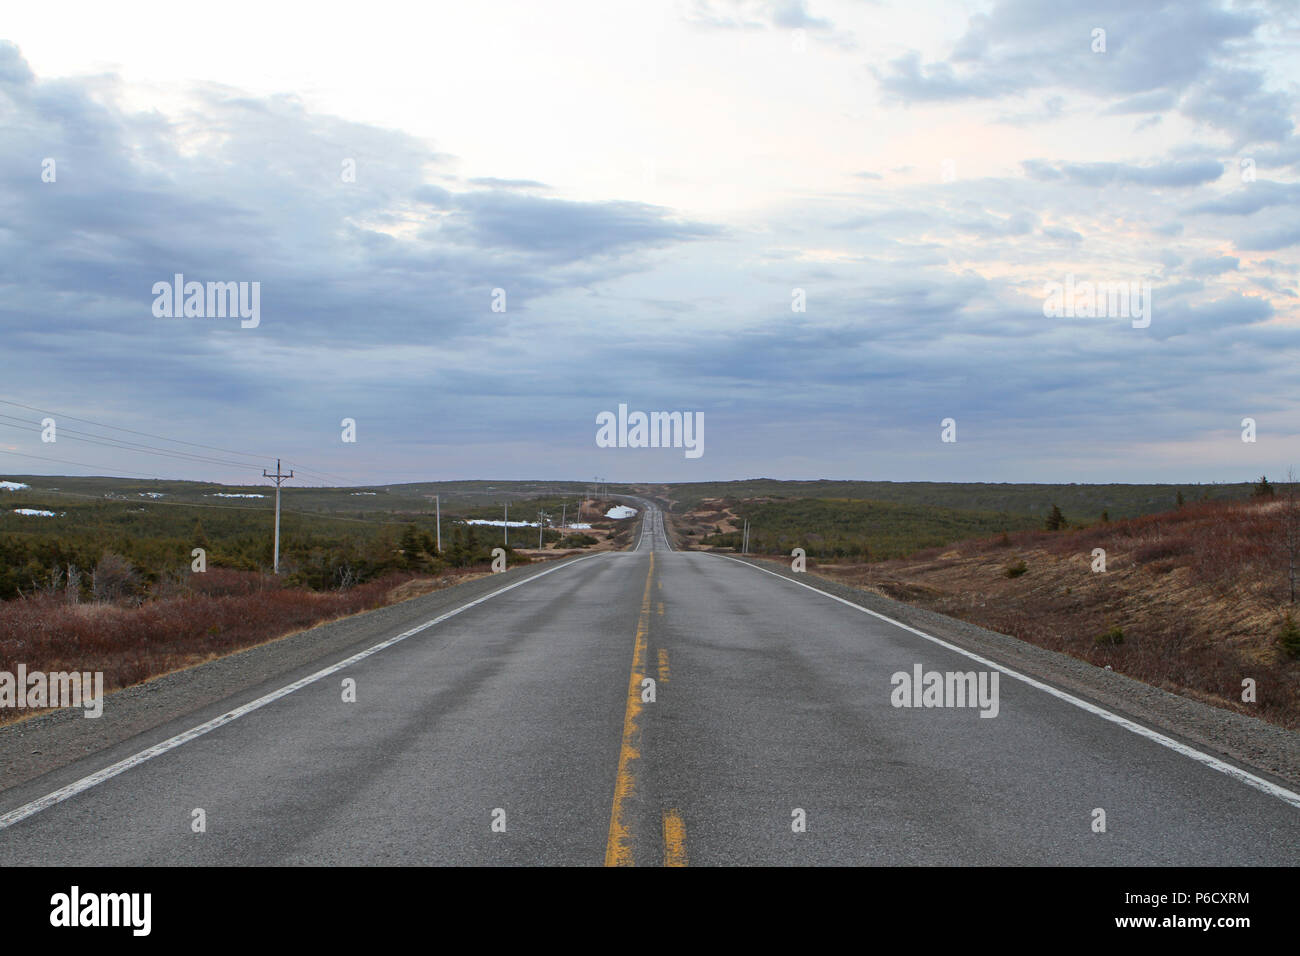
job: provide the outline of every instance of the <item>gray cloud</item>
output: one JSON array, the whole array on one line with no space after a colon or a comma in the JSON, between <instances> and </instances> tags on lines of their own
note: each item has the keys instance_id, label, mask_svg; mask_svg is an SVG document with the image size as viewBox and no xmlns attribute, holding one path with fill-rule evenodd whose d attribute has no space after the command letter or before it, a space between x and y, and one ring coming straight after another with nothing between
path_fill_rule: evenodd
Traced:
<instances>
[{"instance_id":1,"label":"gray cloud","mask_svg":"<svg viewBox=\"0 0 1300 956\"><path fill-rule=\"evenodd\" d=\"M1044 235L1049 238L1073 244L1081 242L1083 238L1082 234L1074 230L1063 227L1045 227L1042 231Z\"/></svg>"},{"instance_id":2,"label":"gray cloud","mask_svg":"<svg viewBox=\"0 0 1300 956\"><path fill-rule=\"evenodd\" d=\"M1227 272L1237 271L1241 261L1237 257L1226 256L1197 258L1188 264L1186 271L1194 276L1209 277L1221 275Z\"/></svg>"},{"instance_id":3,"label":"gray cloud","mask_svg":"<svg viewBox=\"0 0 1300 956\"><path fill-rule=\"evenodd\" d=\"M1260 180L1242 189L1218 199L1204 202L1191 207L1188 212L1192 214L1208 214L1246 216L1270 207L1300 205L1300 185Z\"/></svg>"},{"instance_id":4,"label":"gray cloud","mask_svg":"<svg viewBox=\"0 0 1300 956\"><path fill-rule=\"evenodd\" d=\"M988 14L975 14L947 59L926 62L913 50L874 71L885 99L907 103L1000 99L1054 87L1111 100L1104 113L1151 113L1177 109L1190 119L1229 134L1236 144L1288 142L1293 128L1291 96L1281 91L1266 89L1263 71L1232 66L1230 57L1267 20L1257 10L1224 8L1213 0L1167 0L1139 5L1120 0L1100 0L1073 10L1029 0L1000 0ZM1106 52L1093 51L1093 29L1105 29Z\"/></svg>"},{"instance_id":5,"label":"gray cloud","mask_svg":"<svg viewBox=\"0 0 1300 956\"><path fill-rule=\"evenodd\" d=\"M1300 224L1287 224L1253 233L1237 240L1236 244L1239 249L1246 251L1264 251L1281 249L1290 247L1300 243Z\"/></svg>"},{"instance_id":6,"label":"gray cloud","mask_svg":"<svg viewBox=\"0 0 1300 956\"><path fill-rule=\"evenodd\" d=\"M925 477L956 466L932 461L941 417L960 418L964 478L1083 480L1075 461L1092 455L1108 480L1147 477L1140 452L1157 432L1169 441L1199 439L1226 408L1255 408L1288 392L1294 348L1268 297L1294 298L1296 266L1282 256L1245 271L1233 257L1206 258L1225 241L1213 216L1240 215L1252 235L1300 236L1269 213L1292 202L1285 184L1259 182L1219 197L1184 192L1218 181L1224 166L1195 144L1150 164L1025 161L1025 175L913 186L875 181L765 209L759 225L703 223L646 203L545 198L534 180L462 176L434 143L313 113L292 97L256 97L217 86L196 89L193 113L168 118L123 110L93 81L40 82L12 48L0 47L0 276L9 396L175 436L212 435L363 479L607 474L616 479L736 477L750 466L871 477ZM603 456L593 447L594 413L619 403L706 411L711 442L701 465L673 456ZM177 271L197 279L249 279L263 282L263 327L251 332L209 321L153 319L149 286ZM1127 319L1045 319L1040 282L1065 271L1152 280L1156 305L1151 329L1133 329ZM962 70L997 52L992 33L968 43ZM341 447L336 426L343 415L359 419L360 446ZM1098 186L1129 187L1122 203L1097 203ZM58 183L41 184L39 158L58 158ZM507 290L507 312L490 311L492 288ZM791 312L793 287L806 289L808 312ZM339 178L346 159L356 160L356 182ZM1113 440L1124 445L1112 458L1096 451Z\"/></svg>"},{"instance_id":7,"label":"gray cloud","mask_svg":"<svg viewBox=\"0 0 1300 956\"><path fill-rule=\"evenodd\" d=\"M548 259L564 261L619 254L637 248L651 248L720 234L718 228L705 224L673 221L659 208L635 202L577 202L520 195L503 191L485 191L462 194L453 199L454 208L464 215L439 228L439 234L456 238L464 237L484 248L502 247L527 251Z\"/></svg>"}]
</instances>

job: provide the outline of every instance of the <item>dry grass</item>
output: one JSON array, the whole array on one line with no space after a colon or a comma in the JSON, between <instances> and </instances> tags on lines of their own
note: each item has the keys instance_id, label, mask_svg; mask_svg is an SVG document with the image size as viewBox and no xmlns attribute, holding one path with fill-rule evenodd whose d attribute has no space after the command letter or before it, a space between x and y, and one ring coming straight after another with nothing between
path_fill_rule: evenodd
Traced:
<instances>
[{"instance_id":1,"label":"dry grass","mask_svg":"<svg viewBox=\"0 0 1300 956\"><path fill-rule=\"evenodd\" d=\"M1204 503L1167 513L1058 532L1020 532L917 554L908 559L868 564L818 565L820 573L1105 666L1167 690L1264 719L1289 728L1300 728L1300 661L1287 658L1276 640L1289 599L1282 539L1283 511L1277 503ZM1123 642L1112 647L1096 639L1114 625L1123 629ZM1257 703L1241 702L1243 678L1257 681ZM1106 549L1106 573L1092 572L1093 548ZM1005 568L1021 559L1027 572L1008 578Z\"/></svg>"},{"instance_id":2,"label":"dry grass","mask_svg":"<svg viewBox=\"0 0 1300 956\"><path fill-rule=\"evenodd\" d=\"M291 634L327 621L381 607L480 576L485 572L463 569L432 578L399 573L342 591L318 592L282 586L278 579L255 573L216 569L190 577L184 588L171 586L169 595L134 606L100 603L68 604L63 596L42 596L0 603L0 670L15 673L20 662L30 671L103 671L105 692L120 689L170 672ZM30 717L39 710L0 710L0 723Z\"/></svg>"}]
</instances>

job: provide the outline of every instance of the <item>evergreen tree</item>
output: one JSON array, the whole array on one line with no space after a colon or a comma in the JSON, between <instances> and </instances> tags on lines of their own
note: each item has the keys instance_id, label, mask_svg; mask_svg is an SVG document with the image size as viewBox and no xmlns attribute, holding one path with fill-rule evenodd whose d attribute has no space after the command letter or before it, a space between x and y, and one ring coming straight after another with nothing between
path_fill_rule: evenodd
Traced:
<instances>
[{"instance_id":1,"label":"evergreen tree","mask_svg":"<svg viewBox=\"0 0 1300 956\"><path fill-rule=\"evenodd\" d=\"M418 531L414 524L407 524L403 532L399 546L402 550L403 564L409 568L419 565L421 554L421 548Z\"/></svg>"},{"instance_id":2,"label":"evergreen tree","mask_svg":"<svg viewBox=\"0 0 1300 956\"><path fill-rule=\"evenodd\" d=\"M1063 529L1067 524L1065 517L1057 505L1053 504L1051 511L1045 521L1046 530L1055 531Z\"/></svg>"}]
</instances>

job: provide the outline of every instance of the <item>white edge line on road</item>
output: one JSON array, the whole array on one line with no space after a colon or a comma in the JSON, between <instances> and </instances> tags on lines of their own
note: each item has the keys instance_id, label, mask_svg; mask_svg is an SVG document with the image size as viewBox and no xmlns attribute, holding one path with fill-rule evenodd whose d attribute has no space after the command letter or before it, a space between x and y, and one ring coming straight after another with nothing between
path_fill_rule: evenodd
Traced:
<instances>
[{"instance_id":1,"label":"white edge line on road","mask_svg":"<svg viewBox=\"0 0 1300 956\"><path fill-rule=\"evenodd\" d=\"M773 571L727 555L718 556L815 592L909 632L989 667L1144 737L1300 809L1300 795L1292 791L1211 755L1175 740L1144 726L972 652L858 604Z\"/></svg>"},{"instance_id":2,"label":"white edge line on road","mask_svg":"<svg viewBox=\"0 0 1300 956\"><path fill-rule=\"evenodd\" d=\"M593 554L568 561L493 591L479 598L372 646L341 661L298 680L104 768L7 813L0 817L0 831L114 777L153 758L161 755L267 705L317 681L347 668L362 660L499 595L562 569L601 555Z\"/></svg>"}]
</instances>

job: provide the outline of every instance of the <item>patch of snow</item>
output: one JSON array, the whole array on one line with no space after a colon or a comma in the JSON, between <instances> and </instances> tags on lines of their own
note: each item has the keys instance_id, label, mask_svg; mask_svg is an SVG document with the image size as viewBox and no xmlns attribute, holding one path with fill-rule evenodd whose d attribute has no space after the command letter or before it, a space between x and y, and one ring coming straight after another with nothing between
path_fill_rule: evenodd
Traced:
<instances>
[{"instance_id":1,"label":"patch of snow","mask_svg":"<svg viewBox=\"0 0 1300 956\"><path fill-rule=\"evenodd\" d=\"M631 517L637 514L637 509L624 505L618 505L607 511L605 517L613 519L622 519Z\"/></svg>"},{"instance_id":2,"label":"patch of snow","mask_svg":"<svg viewBox=\"0 0 1300 956\"><path fill-rule=\"evenodd\" d=\"M57 515L51 511L22 508L24 509L13 509L13 513L30 516L54 517Z\"/></svg>"},{"instance_id":3,"label":"patch of snow","mask_svg":"<svg viewBox=\"0 0 1300 956\"><path fill-rule=\"evenodd\" d=\"M7 480L5 481L0 481L0 489L13 491L16 490L26 489L30 487L29 485L22 483L12 482Z\"/></svg>"},{"instance_id":4,"label":"patch of snow","mask_svg":"<svg viewBox=\"0 0 1300 956\"><path fill-rule=\"evenodd\" d=\"M262 494L240 493L215 493L209 496L228 498L253 498L260 499L266 496Z\"/></svg>"},{"instance_id":5,"label":"patch of snow","mask_svg":"<svg viewBox=\"0 0 1300 956\"><path fill-rule=\"evenodd\" d=\"M145 492L143 493L137 493L142 497L146 497L154 499L160 498L165 496L165 493L153 492Z\"/></svg>"}]
</instances>

